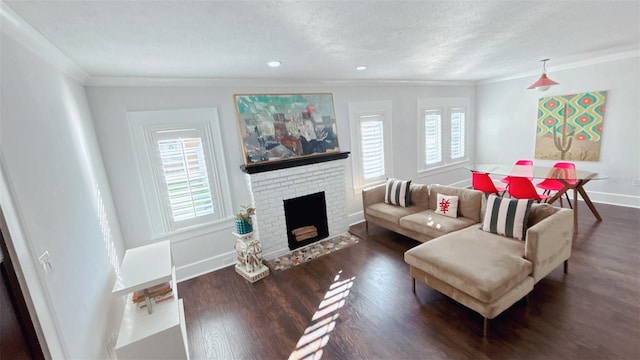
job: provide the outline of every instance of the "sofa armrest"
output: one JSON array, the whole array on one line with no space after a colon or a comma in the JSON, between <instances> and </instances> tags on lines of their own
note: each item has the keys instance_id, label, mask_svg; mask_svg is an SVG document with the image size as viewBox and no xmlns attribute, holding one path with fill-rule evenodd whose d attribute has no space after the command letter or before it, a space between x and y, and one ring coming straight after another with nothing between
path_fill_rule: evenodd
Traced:
<instances>
[{"instance_id":1,"label":"sofa armrest","mask_svg":"<svg viewBox=\"0 0 640 360\"><path fill-rule=\"evenodd\" d=\"M381 184L369 188L363 189L362 193L363 209L366 213L366 208L371 205L376 203L380 203L384 202L386 184Z\"/></svg>"},{"instance_id":2,"label":"sofa armrest","mask_svg":"<svg viewBox=\"0 0 640 360\"><path fill-rule=\"evenodd\" d=\"M574 230L573 210L565 209L558 209L558 211L542 220L529 228L526 233L525 258L532 262L533 266L533 277L536 283L547 275L559 265L570 257Z\"/></svg>"}]
</instances>

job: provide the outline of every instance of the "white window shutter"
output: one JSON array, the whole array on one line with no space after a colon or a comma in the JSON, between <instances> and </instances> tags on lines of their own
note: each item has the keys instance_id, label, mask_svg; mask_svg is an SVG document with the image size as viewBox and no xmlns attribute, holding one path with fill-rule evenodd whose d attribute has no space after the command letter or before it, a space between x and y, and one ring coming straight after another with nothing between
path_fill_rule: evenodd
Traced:
<instances>
[{"instance_id":1,"label":"white window shutter","mask_svg":"<svg viewBox=\"0 0 640 360\"><path fill-rule=\"evenodd\" d=\"M172 138L171 134L164 133L161 139L157 141L159 154L167 192L167 196L174 222L178 222L212 214L214 213L214 209L202 141L201 137L181 137L177 134Z\"/></svg>"},{"instance_id":2,"label":"white window shutter","mask_svg":"<svg viewBox=\"0 0 640 360\"><path fill-rule=\"evenodd\" d=\"M442 114L440 110L427 110L424 114L424 136L425 142L424 146L425 154L425 164L430 165L442 162L442 150L441 146L442 140L442 132L441 123Z\"/></svg>"},{"instance_id":3,"label":"white window shutter","mask_svg":"<svg viewBox=\"0 0 640 360\"><path fill-rule=\"evenodd\" d=\"M465 157L465 113L464 109L459 109L453 108L451 114L451 159L457 159Z\"/></svg>"},{"instance_id":4,"label":"white window shutter","mask_svg":"<svg viewBox=\"0 0 640 360\"><path fill-rule=\"evenodd\" d=\"M378 115L365 115L360 117L360 123L362 170L362 175L365 181L385 176L384 132L384 124L382 116Z\"/></svg>"}]
</instances>

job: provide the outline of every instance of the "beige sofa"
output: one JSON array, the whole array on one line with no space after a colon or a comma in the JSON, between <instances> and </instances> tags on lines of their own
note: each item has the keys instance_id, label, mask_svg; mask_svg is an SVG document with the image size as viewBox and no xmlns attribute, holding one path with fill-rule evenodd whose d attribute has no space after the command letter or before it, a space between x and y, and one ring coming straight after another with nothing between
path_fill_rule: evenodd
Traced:
<instances>
[{"instance_id":1,"label":"beige sofa","mask_svg":"<svg viewBox=\"0 0 640 360\"><path fill-rule=\"evenodd\" d=\"M411 184L411 206L404 208L384 203L385 184L363 190L363 205L367 231L371 222L424 243L406 251L404 258L409 265L415 293L415 279L419 280L484 316L483 334L486 335L488 319L492 319L533 290L534 285L563 262L566 274L573 236L573 217L572 210L554 207L546 204L534 204L529 213L525 241L514 239L481 230L484 202L484 193L474 190L435 185ZM451 218L435 213L437 193L459 196L458 218Z\"/></svg>"},{"instance_id":2,"label":"beige sofa","mask_svg":"<svg viewBox=\"0 0 640 360\"><path fill-rule=\"evenodd\" d=\"M377 186L363 190L363 207L366 224L373 223L422 242L468 227L481 221L481 206L483 193L479 191L438 185L432 185L410 184L410 207L401 207L384 203L385 183ZM458 196L458 218L452 218L441 215L435 214L437 196L429 196L429 192Z\"/></svg>"}]
</instances>

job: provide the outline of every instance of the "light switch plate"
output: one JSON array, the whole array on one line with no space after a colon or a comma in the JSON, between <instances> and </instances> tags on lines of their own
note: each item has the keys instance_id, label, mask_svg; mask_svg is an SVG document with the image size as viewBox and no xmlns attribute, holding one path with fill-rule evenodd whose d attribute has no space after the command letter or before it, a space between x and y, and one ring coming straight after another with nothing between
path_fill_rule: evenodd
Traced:
<instances>
[{"instance_id":1,"label":"light switch plate","mask_svg":"<svg viewBox=\"0 0 640 360\"><path fill-rule=\"evenodd\" d=\"M38 259L42 266L45 272L45 274L49 274L53 271L53 267L51 263L50 256L48 252L49 251L45 251Z\"/></svg>"}]
</instances>

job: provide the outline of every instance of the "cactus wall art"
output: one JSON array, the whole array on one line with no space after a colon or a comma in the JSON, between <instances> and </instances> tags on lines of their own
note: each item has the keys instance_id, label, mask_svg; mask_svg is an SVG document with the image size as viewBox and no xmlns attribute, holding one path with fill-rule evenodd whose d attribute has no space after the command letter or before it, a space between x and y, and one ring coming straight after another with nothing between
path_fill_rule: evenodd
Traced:
<instances>
[{"instance_id":1,"label":"cactus wall art","mask_svg":"<svg viewBox=\"0 0 640 360\"><path fill-rule=\"evenodd\" d=\"M582 93L539 98L535 152L535 159L569 160L578 161L599 161L606 97L606 91L597 91Z\"/></svg>"}]
</instances>

